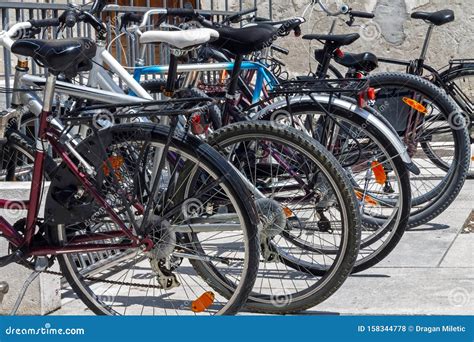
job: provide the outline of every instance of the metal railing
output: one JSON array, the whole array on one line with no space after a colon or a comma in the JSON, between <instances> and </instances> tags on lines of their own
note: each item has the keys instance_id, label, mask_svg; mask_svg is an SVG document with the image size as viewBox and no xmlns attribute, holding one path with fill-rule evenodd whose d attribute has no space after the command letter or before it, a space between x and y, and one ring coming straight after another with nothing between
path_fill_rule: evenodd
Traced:
<instances>
[{"instance_id":1,"label":"metal railing","mask_svg":"<svg viewBox=\"0 0 474 342\"><path fill-rule=\"evenodd\" d=\"M51 3L15 2L0 2L1 20L2 29L7 29L13 24L19 21L25 21L31 19L43 19L60 15L63 10L67 9L67 4L63 3L62 4L56 3L52 0ZM145 7L110 5L104 11L103 19L107 24L108 29L107 36L108 41L120 34L118 18L124 13L131 12L145 12L150 9L150 0L147 0ZM138 44L132 37L125 35L111 46L111 51L117 59L119 63L130 68L134 65L138 51ZM215 21L230 13L230 9L240 10L244 8L243 0L236 1L228 0L211 0L206 2L206 7L202 6L197 0L197 8L212 16ZM162 64L167 62L169 54L167 48L162 45L158 47L152 45L148 46L145 61L145 65L161 63ZM93 37L92 28L87 24L79 23L73 28L67 28L64 35L66 38L73 37ZM3 54L3 78L6 88L11 88L12 62L11 52L4 49ZM42 30L42 36L37 38L53 38L57 32L57 28ZM31 73L37 75L44 75L44 70L38 65L32 62ZM259 17L267 15L271 18L271 0L269 0L269 13L259 13ZM9 107L11 94L5 94L5 98L6 106ZM218 7L220 8L224 7L224 10L214 10ZM129 0L129 4L133 6L133 0ZM254 0L253 6L256 6L256 0ZM166 0L163 5L166 7ZM82 0L83 4L87 0Z\"/></svg>"},{"instance_id":2,"label":"metal railing","mask_svg":"<svg viewBox=\"0 0 474 342\"><path fill-rule=\"evenodd\" d=\"M1 19L2 29L7 29L14 23L31 19L42 19L59 16L63 10L68 9L67 4L58 4L54 3L42 3L20 2L16 3L6 2L0 2ZM84 253L76 257L74 261L84 274L93 274L101 271L104 267L108 267L115 262L122 262L124 255L118 251L104 251L106 252ZM134 66L138 51L138 43L131 37L125 34L119 43L111 45L112 51L120 64L129 67ZM109 43L119 32L119 24L116 19L123 13L132 12L146 12L151 7L117 6L106 8L103 18L108 26L107 39ZM168 55L168 48L162 45L158 46L148 45L145 61L146 65L160 63L167 63ZM65 37L93 37L93 30L88 24L80 23L73 28L65 29ZM12 60L12 54L4 48L3 55L3 78L6 88L11 88ZM222 17L230 13L228 0L224 0L225 4L224 11L214 10L215 1L211 0L209 8L197 8L212 16L213 20L220 21ZM55 37L58 28L44 29L38 38ZM36 75L43 75L45 70L33 62L29 71ZM0 304L4 293L8 290L7 284L0 283ZM10 106L10 94L5 94L6 107ZM239 0L238 10L243 9L243 1ZM123 51L121 46L126 47ZM151 1L147 0L147 5Z\"/></svg>"}]
</instances>

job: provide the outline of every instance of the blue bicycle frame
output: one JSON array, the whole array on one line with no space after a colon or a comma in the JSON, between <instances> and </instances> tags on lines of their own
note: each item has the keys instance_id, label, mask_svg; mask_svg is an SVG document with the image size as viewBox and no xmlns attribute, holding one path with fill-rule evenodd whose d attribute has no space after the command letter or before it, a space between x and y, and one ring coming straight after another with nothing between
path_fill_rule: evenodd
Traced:
<instances>
[{"instance_id":1,"label":"blue bicycle frame","mask_svg":"<svg viewBox=\"0 0 474 342\"><path fill-rule=\"evenodd\" d=\"M249 61L242 61L241 70L256 70L256 75L255 86L252 95L252 104L257 103L261 98L264 85L265 87L270 90L279 83L276 77L261 63ZM223 70L228 71L232 71L234 66L234 62L226 62L222 63L208 63L190 64L178 65L178 72L207 71L219 71ZM136 81L140 82L142 75L166 74L168 71L168 65L154 65L152 66L136 66L133 76ZM135 95L133 91L129 91L129 95Z\"/></svg>"}]
</instances>

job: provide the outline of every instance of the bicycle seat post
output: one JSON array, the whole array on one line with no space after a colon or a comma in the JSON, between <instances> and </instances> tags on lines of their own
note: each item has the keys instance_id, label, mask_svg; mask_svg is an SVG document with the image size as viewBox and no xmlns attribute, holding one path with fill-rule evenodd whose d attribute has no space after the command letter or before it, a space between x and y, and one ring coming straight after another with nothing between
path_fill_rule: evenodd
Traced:
<instances>
[{"instance_id":1,"label":"bicycle seat post","mask_svg":"<svg viewBox=\"0 0 474 342\"><path fill-rule=\"evenodd\" d=\"M50 73L47 78L44 92L43 105L43 114L46 113L50 113L52 109L54 97L54 93L56 81L57 76Z\"/></svg>"},{"instance_id":2,"label":"bicycle seat post","mask_svg":"<svg viewBox=\"0 0 474 342\"><path fill-rule=\"evenodd\" d=\"M423 45L421 53L419 59L420 61L424 61L428 48L429 42L431 37L432 31L434 27L434 24L429 24L429 25L425 39Z\"/></svg>"}]
</instances>

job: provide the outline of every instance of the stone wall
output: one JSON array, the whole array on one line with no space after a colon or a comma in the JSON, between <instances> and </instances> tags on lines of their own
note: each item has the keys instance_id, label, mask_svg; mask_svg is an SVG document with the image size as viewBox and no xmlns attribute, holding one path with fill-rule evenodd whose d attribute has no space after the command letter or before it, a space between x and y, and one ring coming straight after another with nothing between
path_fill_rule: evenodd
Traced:
<instances>
[{"instance_id":1,"label":"stone wall","mask_svg":"<svg viewBox=\"0 0 474 342\"><path fill-rule=\"evenodd\" d=\"M345 1L355 10L374 12L376 16L375 20L363 19L356 19L355 25L364 25L365 27L349 27L339 20L335 30L336 33L358 32L362 36L359 40L344 50L354 52L370 51L380 56L405 59L418 57L421 49L428 25L422 21L410 19L410 14L415 11L434 11L448 8L454 10L456 21L436 28L433 32L428 54L428 62L433 65L439 67L446 65L450 58L474 58L474 8L472 1L448 0L349 0ZM299 73L308 71L311 52L320 43L315 43L311 46L305 41L291 36L282 39L277 43L291 50L291 55L282 57L290 71ZM272 10L274 19L289 17L302 14L310 0L273 0ZM331 19L321 12L314 10L309 21L309 10L305 16L308 20L303 29L303 33L327 33L331 25ZM269 14L268 0L257 0L258 15L264 16ZM324 0L322 1L334 10L343 2L339 0ZM224 0L214 1L214 8L224 9ZM251 8L255 0L243 0L243 8ZM238 1L229 0L230 9L238 10ZM381 65L380 69L396 70L395 66L386 66ZM208 6L209 0L205 0L202 4Z\"/></svg>"}]
</instances>

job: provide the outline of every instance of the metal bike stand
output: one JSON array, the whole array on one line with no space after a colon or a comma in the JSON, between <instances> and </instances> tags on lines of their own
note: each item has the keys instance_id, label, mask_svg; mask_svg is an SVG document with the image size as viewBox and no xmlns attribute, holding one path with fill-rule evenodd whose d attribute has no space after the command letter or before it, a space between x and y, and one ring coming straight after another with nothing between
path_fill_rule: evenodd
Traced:
<instances>
[{"instance_id":1,"label":"metal bike stand","mask_svg":"<svg viewBox=\"0 0 474 342\"><path fill-rule=\"evenodd\" d=\"M41 273L43 271L47 268L48 262L47 258L43 257L38 257L36 261L35 268L35 269L25 281L14 305L9 315L12 316L16 315L16 314L21 303L25 295L27 290L31 284Z\"/></svg>"},{"instance_id":2,"label":"metal bike stand","mask_svg":"<svg viewBox=\"0 0 474 342\"><path fill-rule=\"evenodd\" d=\"M0 284L0 304L2 304L3 300L5 294L7 294L9 290L9 286L7 282L3 281L1 281Z\"/></svg>"}]
</instances>

